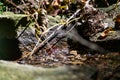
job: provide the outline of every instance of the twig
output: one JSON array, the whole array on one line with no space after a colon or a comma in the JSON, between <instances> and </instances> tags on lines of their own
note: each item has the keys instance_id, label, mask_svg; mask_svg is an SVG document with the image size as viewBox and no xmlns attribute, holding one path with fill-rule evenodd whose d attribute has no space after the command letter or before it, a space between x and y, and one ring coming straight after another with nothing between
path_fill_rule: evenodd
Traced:
<instances>
[{"instance_id":1,"label":"twig","mask_svg":"<svg viewBox=\"0 0 120 80\"><path fill-rule=\"evenodd\" d=\"M22 32L17 36L17 40L20 36L21 38L21 36L29 26L31 22L31 20L26 26Z\"/></svg>"},{"instance_id":2,"label":"twig","mask_svg":"<svg viewBox=\"0 0 120 80\"><path fill-rule=\"evenodd\" d=\"M63 28L65 24L60 25L55 31L52 31L54 32L50 35L41 43L38 42L30 54L30 58L32 55L33 54L34 54L38 52L39 52L39 50L49 42L55 38L59 33L59 31ZM67 20L66 24L67 23L72 19L76 17L75 16L80 12L80 9L79 9Z\"/></svg>"}]
</instances>

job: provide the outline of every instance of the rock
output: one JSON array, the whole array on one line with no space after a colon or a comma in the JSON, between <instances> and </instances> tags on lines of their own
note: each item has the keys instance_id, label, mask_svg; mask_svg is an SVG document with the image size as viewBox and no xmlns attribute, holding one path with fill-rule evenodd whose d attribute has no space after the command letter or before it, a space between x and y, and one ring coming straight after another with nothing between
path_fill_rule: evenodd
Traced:
<instances>
[{"instance_id":1,"label":"rock","mask_svg":"<svg viewBox=\"0 0 120 80\"><path fill-rule=\"evenodd\" d=\"M111 34L110 35L108 34L109 35L102 39L97 38L99 37L97 33L96 36L91 37L90 40L91 41L97 44L105 49L110 52L119 52L120 50L120 44L119 46L120 38L120 31L119 30L115 31Z\"/></svg>"},{"instance_id":2,"label":"rock","mask_svg":"<svg viewBox=\"0 0 120 80\"><path fill-rule=\"evenodd\" d=\"M97 33L102 31L106 28L104 27L109 27L105 24L106 23L102 21L108 16L105 12L104 12L97 9L96 8L87 6L88 7L85 7L82 11L81 15L83 15L83 17L81 21L82 24L80 24L82 25L77 27L78 33L80 33L83 37L87 39L92 36L93 36Z\"/></svg>"},{"instance_id":3,"label":"rock","mask_svg":"<svg viewBox=\"0 0 120 80\"><path fill-rule=\"evenodd\" d=\"M21 58L21 53L18 46L19 41L16 39L17 33L16 31L18 27L21 23L22 22L24 22L23 19L24 18L28 17L25 15L15 14L10 12L6 12L1 15L0 16L0 27L1 25L0 30L0 59L10 60L14 60L19 58L20 56Z\"/></svg>"},{"instance_id":4,"label":"rock","mask_svg":"<svg viewBox=\"0 0 120 80\"><path fill-rule=\"evenodd\" d=\"M75 66L62 66L58 67L50 68L37 67L28 65L21 65L13 62L1 61L0 62L0 80L91 80L91 76L98 70L95 68L87 65Z\"/></svg>"}]
</instances>

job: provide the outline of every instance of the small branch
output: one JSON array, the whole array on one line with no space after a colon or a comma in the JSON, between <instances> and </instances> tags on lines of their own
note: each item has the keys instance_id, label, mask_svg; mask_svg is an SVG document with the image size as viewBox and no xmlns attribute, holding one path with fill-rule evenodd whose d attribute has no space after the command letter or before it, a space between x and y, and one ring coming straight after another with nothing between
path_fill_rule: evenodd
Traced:
<instances>
[{"instance_id":1,"label":"small branch","mask_svg":"<svg viewBox=\"0 0 120 80\"><path fill-rule=\"evenodd\" d=\"M31 22L31 20L26 26L22 32L17 36L17 40L20 36L21 38L21 36L29 26Z\"/></svg>"},{"instance_id":2,"label":"small branch","mask_svg":"<svg viewBox=\"0 0 120 80\"><path fill-rule=\"evenodd\" d=\"M78 9L67 21L65 24L61 25L54 31L52 31L54 32L50 35L41 43L38 42L32 51L29 55L31 56L31 55L36 53L39 52L40 49L44 47L42 46L44 46L49 42L55 38L57 35L58 37L58 33L59 34L61 29L62 29L67 22L68 24L70 20L74 18L75 18L75 17L80 11L80 9ZM71 28L70 27L70 29L71 29Z\"/></svg>"}]
</instances>

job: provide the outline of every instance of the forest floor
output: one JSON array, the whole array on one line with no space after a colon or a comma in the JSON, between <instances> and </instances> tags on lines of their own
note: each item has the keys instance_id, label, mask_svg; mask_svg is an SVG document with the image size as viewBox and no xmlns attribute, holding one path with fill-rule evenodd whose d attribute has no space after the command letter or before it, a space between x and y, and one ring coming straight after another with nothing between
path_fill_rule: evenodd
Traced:
<instances>
[{"instance_id":1,"label":"forest floor","mask_svg":"<svg viewBox=\"0 0 120 80\"><path fill-rule=\"evenodd\" d=\"M103 77L103 80L120 80L120 49L119 42L120 40L120 36L118 36L117 37L119 37L119 41L118 39L117 41L116 34L113 39L112 37L113 40L110 40L104 39L104 37L109 39L110 39L108 35L109 35L108 33L110 32L108 29L107 33L107 38L105 34L102 40L97 43L98 45L99 43L101 47L103 47L107 48L111 51L106 53L101 53L92 51L89 49L83 46L76 45L75 43L71 44L68 44L66 40L67 39L60 40L57 44L53 45L54 42L56 42L56 38L48 43L47 42L47 47L45 47L39 50L39 52L35 54L31 54L31 51L34 51L33 50L33 46L34 48L35 44L29 43L30 38L25 38L29 36L32 37L34 36L30 36L29 32L27 35L27 36L23 34L21 41L28 40L28 41L23 42L26 44L24 45L20 45L20 48L23 54L23 56L18 60L16 61L20 64L27 64L36 66L49 67L56 67L66 65L87 65L96 67L98 69L98 73L95 74L95 77L97 74L102 75L98 77ZM113 33L117 31L111 30L112 34ZM30 52L27 48L31 48L31 50ZM93 80L102 80L98 78L96 79ZM73 48L76 47L77 47L77 50ZM97 18L95 17L95 20L97 20L98 16ZM93 15L91 14L90 16L95 16ZM33 40L34 42L34 38L30 40ZM118 49L114 51L113 49ZM119 12L120 10L116 10ZM108 22L108 24L110 23L112 22ZM109 14L112 14L112 10L111 13ZM107 18L108 20L110 19L108 18ZM26 47L26 48L24 47L25 45ZM87 50L87 51L84 50L88 49ZM98 14L97 17L99 14L98 12ZM100 16L101 18L101 13ZM72 48L70 47L73 46ZM107 9L109 9L108 7ZM77 44L79 44L78 42ZM27 43L27 47L26 45ZM89 44L88 46L90 46ZM93 20L94 22L94 19ZM99 23L99 20L98 21ZM111 36L111 33L110 34ZM94 40L93 41L94 43Z\"/></svg>"},{"instance_id":2,"label":"forest floor","mask_svg":"<svg viewBox=\"0 0 120 80\"><path fill-rule=\"evenodd\" d=\"M17 63L22 64L26 64L41 67L41 66L44 67L52 68L60 66L68 65L79 65L77 66L87 65L95 67L97 69L98 69L99 77L96 77L98 78L94 80L97 80L100 77L102 77L102 79L109 80L119 80L120 78L120 71L119 73L120 67L120 52L118 51L105 53L101 53L92 51L89 49L83 46L79 46L75 45L75 43L69 45L66 40L62 39L64 40L60 40L56 45L50 47L45 47L41 49L38 53L30 55L30 51L27 50L21 43L20 47L22 52L23 52L23 56L18 60L17 59ZM108 45L108 48L112 47L112 50L115 46L118 47L120 45L116 43L113 45L115 43L112 43L108 42L107 44L112 44L110 45ZM26 47L33 48L34 44L28 44L30 45ZM103 39L102 46L106 46L106 45ZM49 46L54 42L54 40L50 42ZM75 46L80 50L73 49ZM71 46L73 45L74 45L72 49ZM25 39L24 37L25 40L29 40L30 39ZM83 51L86 49L88 51ZM97 75L98 75L98 74L94 74ZM28 42L30 41L26 41ZM109 78L111 79L108 79Z\"/></svg>"}]
</instances>

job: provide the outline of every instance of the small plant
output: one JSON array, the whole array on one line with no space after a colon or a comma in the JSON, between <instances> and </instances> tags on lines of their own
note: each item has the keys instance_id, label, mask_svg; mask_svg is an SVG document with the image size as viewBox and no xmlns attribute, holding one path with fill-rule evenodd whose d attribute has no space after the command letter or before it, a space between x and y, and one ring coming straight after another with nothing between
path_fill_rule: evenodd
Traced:
<instances>
[{"instance_id":1,"label":"small plant","mask_svg":"<svg viewBox=\"0 0 120 80\"><path fill-rule=\"evenodd\" d=\"M0 2L0 14L2 14L6 7L3 5L4 4Z\"/></svg>"}]
</instances>

